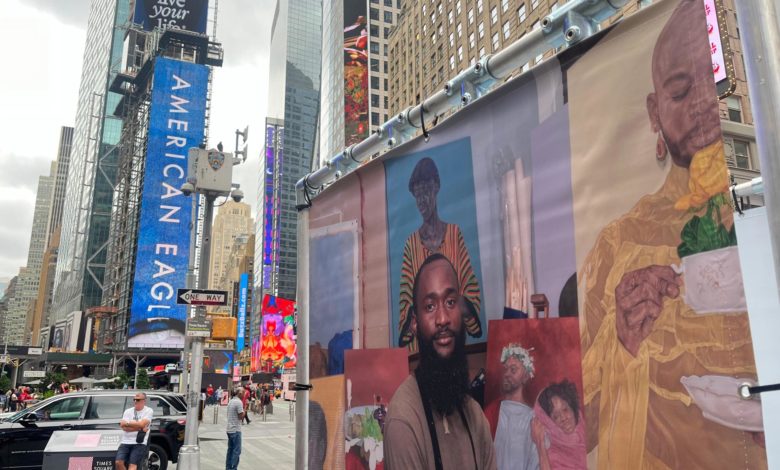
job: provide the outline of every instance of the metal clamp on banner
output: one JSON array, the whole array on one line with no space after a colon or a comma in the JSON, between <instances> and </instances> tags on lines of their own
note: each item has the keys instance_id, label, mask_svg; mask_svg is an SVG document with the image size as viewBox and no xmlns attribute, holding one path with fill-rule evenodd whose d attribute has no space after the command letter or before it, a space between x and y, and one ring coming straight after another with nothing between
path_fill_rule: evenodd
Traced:
<instances>
[{"instance_id":1,"label":"metal clamp on banner","mask_svg":"<svg viewBox=\"0 0 780 470\"><path fill-rule=\"evenodd\" d=\"M306 384L298 383L297 382L293 384L293 390L298 391L310 391L314 388L312 384Z\"/></svg>"},{"instance_id":2,"label":"metal clamp on banner","mask_svg":"<svg viewBox=\"0 0 780 470\"><path fill-rule=\"evenodd\" d=\"M776 384L761 386L758 385L754 386L749 383L742 383L738 388L738 393L740 397L745 400L753 399L753 395L757 395L765 392L776 391L780 391L780 384Z\"/></svg>"}]
</instances>

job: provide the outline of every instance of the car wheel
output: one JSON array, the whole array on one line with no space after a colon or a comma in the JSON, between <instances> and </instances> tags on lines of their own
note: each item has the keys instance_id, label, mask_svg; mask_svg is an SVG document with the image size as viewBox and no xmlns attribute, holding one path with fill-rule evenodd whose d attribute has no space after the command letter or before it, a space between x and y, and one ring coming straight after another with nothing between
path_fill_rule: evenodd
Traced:
<instances>
[{"instance_id":1,"label":"car wheel","mask_svg":"<svg viewBox=\"0 0 780 470\"><path fill-rule=\"evenodd\" d=\"M168 457L166 452L163 448L158 445L154 444L149 444L149 453L147 466L147 470L166 470L168 463Z\"/></svg>"}]
</instances>

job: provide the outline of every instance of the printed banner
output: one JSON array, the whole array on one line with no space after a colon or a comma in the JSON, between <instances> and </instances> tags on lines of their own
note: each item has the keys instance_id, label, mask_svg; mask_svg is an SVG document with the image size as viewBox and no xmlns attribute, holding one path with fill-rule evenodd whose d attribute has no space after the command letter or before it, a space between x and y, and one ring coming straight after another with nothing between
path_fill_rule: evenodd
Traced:
<instances>
[{"instance_id":1,"label":"printed banner","mask_svg":"<svg viewBox=\"0 0 780 470\"><path fill-rule=\"evenodd\" d=\"M148 142L141 202L133 291L129 324L128 348L183 348L186 314L186 306L176 304L176 289L185 287L190 245L191 198L183 195L179 189L186 179L188 150L199 145L203 141L208 71L206 66L161 57L156 60L150 113Z\"/></svg>"},{"instance_id":2,"label":"printed banner","mask_svg":"<svg viewBox=\"0 0 780 470\"><path fill-rule=\"evenodd\" d=\"M144 30L151 31L156 28L161 29L180 29L205 34L207 27L208 8L209 0L135 0L134 23L142 25Z\"/></svg>"},{"instance_id":3,"label":"printed banner","mask_svg":"<svg viewBox=\"0 0 780 470\"><path fill-rule=\"evenodd\" d=\"M744 403L733 392L735 382L757 380L731 206L705 10L702 0L658 1L505 84L430 130L430 139L417 138L338 180L315 198L309 211L311 375L340 374L344 350L404 347L417 367L389 402L383 438L383 463L392 468L432 468L433 451L420 393L428 395L434 414L445 415L447 428L434 418L444 468L465 466L509 468L767 468L759 402ZM525 449L505 436L523 437Z\"/></svg>"}]
</instances>

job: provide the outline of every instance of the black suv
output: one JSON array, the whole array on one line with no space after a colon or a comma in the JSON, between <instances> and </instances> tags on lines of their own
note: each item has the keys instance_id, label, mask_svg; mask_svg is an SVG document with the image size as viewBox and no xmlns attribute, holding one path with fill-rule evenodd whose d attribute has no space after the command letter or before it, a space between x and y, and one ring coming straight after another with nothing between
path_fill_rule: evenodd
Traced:
<instances>
[{"instance_id":1,"label":"black suv","mask_svg":"<svg viewBox=\"0 0 780 470\"><path fill-rule=\"evenodd\" d=\"M43 452L52 433L58 430L118 429L124 410L133 407L134 390L89 390L80 392L57 395L27 408L0 422L0 469L41 469L43 461ZM148 405L154 412L149 439L148 470L166 470L169 461L176 463L180 447L183 443L186 418L186 403L180 395L165 391L151 391L146 391Z\"/></svg>"}]
</instances>

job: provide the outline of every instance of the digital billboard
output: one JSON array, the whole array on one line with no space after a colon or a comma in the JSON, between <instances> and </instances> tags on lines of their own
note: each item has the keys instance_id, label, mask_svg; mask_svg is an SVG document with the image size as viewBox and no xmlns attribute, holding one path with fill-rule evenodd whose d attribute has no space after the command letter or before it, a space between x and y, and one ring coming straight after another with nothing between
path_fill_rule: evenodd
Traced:
<instances>
[{"instance_id":1,"label":"digital billboard","mask_svg":"<svg viewBox=\"0 0 780 470\"><path fill-rule=\"evenodd\" d=\"M278 263L280 220L280 210L279 189L275 181L282 163L283 151L284 127L273 124L266 124L266 137L263 188L264 186L263 207L262 280L263 289L271 289L274 274L278 272Z\"/></svg>"},{"instance_id":2,"label":"digital billboard","mask_svg":"<svg viewBox=\"0 0 780 470\"><path fill-rule=\"evenodd\" d=\"M185 287L190 243L191 199L178 190L186 179L187 157L189 148L198 146L203 141L208 75L207 66L158 57L155 65L146 158L142 191L128 338L128 348L183 348L186 316L186 307L176 303L176 289Z\"/></svg>"},{"instance_id":3,"label":"digital billboard","mask_svg":"<svg viewBox=\"0 0 780 470\"><path fill-rule=\"evenodd\" d=\"M207 349L204 354L203 373L231 374L232 370L231 367L233 359L233 352L228 350L219 350Z\"/></svg>"},{"instance_id":4,"label":"digital billboard","mask_svg":"<svg viewBox=\"0 0 780 470\"><path fill-rule=\"evenodd\" d=\"M263 298L261 314L260 339L260 356L259 365L261 370L274 371L282 367L289 369L295 367L297 360L297 352L295 332L295 302L290 300L266 294Z\"/></svg>"},{"instance_id":5,"label":"digital billboard","mask_svg":"<svg viewBox=\"0 0 780 470\"><path fill-rule=\"evenodd\" d=\"M247 317L246 313L247 307L248 283L248 274L243 272L240 276L238 299L237 326L236 351L242 351L245 345L246 325L246 321Z\"/></svg>"},{"instance_id":6,"label":"digital billboard","mask_svg":"<svg viewBox=\"0 0 780 470\"><path fill-rule=\"evenodd\" d=\"M366 138L369 130L368 113L369 88L368 83L368 39L366 17L366 1L344 0L344 105L345 147L359 142Z\"/></svg>"},{"instance_id":7,"label":"digital billboard","mask_svg":"<svg viewBox=\"0 0 780 470\"><path fill-rule=\"evenodd\" d=\"M180 29L205 34L207 28L208 0L136 0L134 14L134 23L142 25L144 30L151 31L156 28L161 29Z\"/></svg>"}]
</instances>

